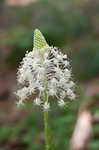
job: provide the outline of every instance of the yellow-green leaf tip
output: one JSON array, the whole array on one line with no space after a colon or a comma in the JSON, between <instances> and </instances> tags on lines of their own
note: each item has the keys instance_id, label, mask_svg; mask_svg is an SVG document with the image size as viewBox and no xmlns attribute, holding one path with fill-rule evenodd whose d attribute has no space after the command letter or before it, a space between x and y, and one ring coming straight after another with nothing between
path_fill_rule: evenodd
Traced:
<instances>
[{"instance_id":1,"label":"yellow-green leaf tip","mask_svg":"<svg viewBox=\"0 0 99 150\"><path fill-rule=\"evenodd\" d=\"M37 50L39 50L48 45L44 37L40 31L41 30L35 29L34 32L34 48L32 49Z\"/></svg>"}]
</instances>

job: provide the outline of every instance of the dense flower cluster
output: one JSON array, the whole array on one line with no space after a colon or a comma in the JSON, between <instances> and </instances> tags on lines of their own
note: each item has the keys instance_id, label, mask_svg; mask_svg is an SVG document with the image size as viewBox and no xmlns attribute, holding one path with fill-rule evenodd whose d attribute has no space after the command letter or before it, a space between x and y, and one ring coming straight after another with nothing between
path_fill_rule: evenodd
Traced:
<instances>
[{"instance_id":1,"label":"dense flower cluster","mask_svg":"<svg viewBox=\"0 0 99 150\"><path fill-rule=\"evenodd\" d=\"M75 99L75 95L73 91L75 85L74 84L71 77L71 71L68 59L67 60L67 55L65 55L58 51L59 50L55 47L49 47L45 39L41 33L37 28L34 33L34 46L33 51L29 52L27 52L18 70L17 77L18 82L21 86L19 90L18 90L16 94L18 97L19 98L18 105L23 104L26 99L32 99L34 104L37 105L42 105L44 109L44 110L48 110L50 108L50 104L48 98L49 96L54 97L56 97L58 101L58 105L61 107L63 107L64 106L66 102L63 100L67 97L72 100L73 99ZM44 93L47 95L46 100L45 102L44 100Z\"/></svg>"},{"instance_id":2,"label":"dense flower cluster","mask_svg":"<svg viewBox=\"0 0 99 150\"><path fill-rule=\"evenodd\" d=\"M67 55L63 55L62 53L57 50L57 48L47 46L42 49L43 50L37 51L34 50L28 53L27 52L25 57L24 57L20 67L18 70L18 82L24 87L17 91L17 96L19 97L19 101L18 104L23 104L24 99L28 99L32 96L30 95L36 95L33 101L37 105L43 105L43 106L45 110L50 108L50 106L49 102L46 102L44 105L43 96L44 91L45 89L48 93L48 95L53 97L54 95L58 100L58 105L62 108L65 104L64 100L66 96L67 97L72 100L73 99L75 99L75 94L73 93L74 83L71 79L71 72L69 64L69 62L67 59Z\"/></svg>"}]
</instances>

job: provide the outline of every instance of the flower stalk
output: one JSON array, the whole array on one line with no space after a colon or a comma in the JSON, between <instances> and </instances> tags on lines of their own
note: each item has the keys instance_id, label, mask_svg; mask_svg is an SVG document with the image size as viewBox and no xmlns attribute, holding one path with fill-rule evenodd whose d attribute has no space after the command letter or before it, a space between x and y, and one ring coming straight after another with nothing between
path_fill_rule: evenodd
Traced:
<instances>
[{"instance_id":1,"label":"flower stalk","mask_svg":"<svg viewBox=\"0 0 99 150\"><path fill-rule=\"evenodd\" d=\"M49 120L48 111L44 111L44 125L45 139L45 148L46 150L50 150L51 146L50 137L50 133ZM45 89L44 94L44 102L46 103L48 100L48 94Z\"/></svg>"},{"instance_id":2,"label":"flower stalk","mask_svg":"<svg viewBox=\"0 0 99 150\"><path fill-rule=\"evenodd\" d=\"M46 150L50 150L51 147L50 143L51 145L50 140L50 133L49 124L48 111L44 111L44 124L45 128L44 126L45 130L44 133L45 131L45 146Z\"/></svg>"}]
</instances>

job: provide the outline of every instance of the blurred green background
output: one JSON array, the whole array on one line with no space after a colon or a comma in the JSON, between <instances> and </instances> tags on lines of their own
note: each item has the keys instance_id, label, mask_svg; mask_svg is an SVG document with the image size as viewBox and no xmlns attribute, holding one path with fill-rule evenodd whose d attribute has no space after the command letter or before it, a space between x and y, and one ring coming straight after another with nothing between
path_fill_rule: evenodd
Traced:
<instances>
[{"instance_id":1,"label":"blurred green background","mask_svg":"<svg viewBox=\"0 0 99 150\"><path fill-rule=\"evenodd\" d=\"M30 104L21 110L17 109L14 105L15 101L15 98L12 93L16 90L16 76L17 68L20 62L25 54L27 50L31 52L33 45L33 32L36 27L44 34L49 45L53 45L59 47L63 52L68 54L69 58L70 58L73 71L73 78L77 85L76 89L77 99L73 102L68 105L67 108L62 110L54 106L50 112L50 122L52 131L53 145L55 146L54 150L65 150L70 148L70 141L74 128L77 118L77 113L81 105L85 103L91 99L92 99L95 104L93 96L99 94L99 78L98 80L99 72L99 1L97 0L58 0L34 0L31 2L24 0L22 2L17 0L0 0L0 150L39 150L43 150L44 148L43 118L42 113L43 112L38 109L30 106ZM89 145L90 150L99 150L99 124L95 124L97 125L93 125L93 137ZM89 111L94 115L99 115L99 101L96 106L90 107Z\"/></svg>"}]
</instances>

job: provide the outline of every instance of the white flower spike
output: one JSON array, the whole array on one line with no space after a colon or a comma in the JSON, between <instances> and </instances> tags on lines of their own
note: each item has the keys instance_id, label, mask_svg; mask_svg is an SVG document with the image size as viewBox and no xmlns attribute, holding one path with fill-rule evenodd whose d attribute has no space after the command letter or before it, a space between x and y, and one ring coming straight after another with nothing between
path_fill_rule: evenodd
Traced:
<instances>
[{"instance_id":1,"label":"white flower spike","mask_svg":"<svg viewBox=\"0 0 99 150\"><path fill-rule=\"evenodd\" d=\"M66 53L65 55L58 51L59 50L55 47L50 47L47 43L41 32L37 29L34 32L34 47L32 51L27 53L26 54L22 61L21 65L18 70L17 77L19 84L21 84L23 88L18 90L17 93L18 98L19 96L19 100L22 104L22 100L28 99L33 96L33 100L36 105L43 105L44 110L48 110L50 108L50 104L49 101L45 102L44 103L43 97L45 89L46 90L49 96L54 97L56 97L58 100L58 104L61 108L62 107L65 105L65 99L66 97L70 99L75 99L75 95L73 91L73 90L75 86L74 82L72 80L71 75L71 71L68 59ZM20 103L20 102L18 103L19 105Z\"/></svg>"}]
</instances>

